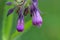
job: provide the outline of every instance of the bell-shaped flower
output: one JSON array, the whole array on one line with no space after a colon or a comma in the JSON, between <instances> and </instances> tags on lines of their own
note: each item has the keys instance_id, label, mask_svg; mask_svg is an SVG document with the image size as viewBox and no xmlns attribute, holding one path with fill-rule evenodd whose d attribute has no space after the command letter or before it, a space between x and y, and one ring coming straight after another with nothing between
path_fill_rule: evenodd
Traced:
<instances>
[{"instance_id":1,"label":"bell-shaped flower","mask_svg":"<svg viewBox=\"0 0 60 40\"><path fill-rule=\"evenodd\" d=\"M17 26L17 30L18 32L22 32L24 29L24 19L22 15L20 17L19 15Z\"/></svg>"},{"instance_id":2,"label":"bell-shaped flower","mask_svg":"<svg viewBox=\"0 0 60 40\"><path fill-rule=\"evenodd\" d=\"M30 6L30 12L32 15L32 21L33 25L41 26L42 24L42 18L40 14L40 12L37 7L33 4Z\"/></svg>"},{"instance_id":3,"label":"bell-shaped flower","mask_svg":"<svg viewBox=\"0 0 60 40\"><path fill-rule=\"evenodd\" d=\"M35 25L40 26L42 25L42 16L41 18L40 13L37 9L37 11L33 13L32 19L32 23Z\"/></svg>"}]
</instances>

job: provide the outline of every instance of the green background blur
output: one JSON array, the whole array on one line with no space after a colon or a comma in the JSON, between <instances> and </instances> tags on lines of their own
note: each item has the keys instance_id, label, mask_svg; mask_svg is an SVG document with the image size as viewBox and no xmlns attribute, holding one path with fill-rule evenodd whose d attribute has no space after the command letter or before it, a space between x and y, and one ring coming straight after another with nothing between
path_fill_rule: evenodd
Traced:
<instances>
[{"instance_id":1,"label":"green background blur","mask_svg":"<svg viewBox=\"0 0 60 40\"><path fill-rule=\"evenodd\" d=\"M41 27L42 28L37 28L37 27L32 25L31 17L28 15L25 17L25 27L24 32L20 32L20 33L16 31L17 17L17 15L15 11L13 12L14 13L7 17L8 16L6 16L9 9L14 7L12 6L14 5L10 6L7 6L6 3L8 1L15 1L13 0L0 0L0 40L60 40L60 0L39 0L39 2L38 6L41 11L41 15L43 19L43 23Z\"/></svg>"}]
</instances>

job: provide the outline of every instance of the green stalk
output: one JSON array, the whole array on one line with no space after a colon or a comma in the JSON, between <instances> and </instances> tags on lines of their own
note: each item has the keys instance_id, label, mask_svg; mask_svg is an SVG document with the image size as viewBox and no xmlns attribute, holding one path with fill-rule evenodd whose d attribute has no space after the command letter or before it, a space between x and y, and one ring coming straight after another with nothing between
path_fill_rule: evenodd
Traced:
<instances>
[{"instance_id":1,"label":"green stalk","mask_svg":"<svg viewBox=\"0 0 60 40\"><path fill-rule=\"evenodd\" d=\"M9 6L6 5L4 9L4 16L2 24L3 25L2 28L2 40L8 40L9 38L10 33L12 25L13 18L13 14L8 17L7 18L7 13L10 8L14 6L7 7Z\"/></svg>"}]
</instances>

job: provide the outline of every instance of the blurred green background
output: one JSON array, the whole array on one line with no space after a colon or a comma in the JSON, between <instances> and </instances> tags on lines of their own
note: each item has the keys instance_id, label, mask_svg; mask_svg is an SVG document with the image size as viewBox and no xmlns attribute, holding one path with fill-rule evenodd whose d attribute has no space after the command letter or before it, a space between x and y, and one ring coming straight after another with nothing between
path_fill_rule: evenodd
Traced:
<instances>
[{"instance_id":1,"label":"blurred green background","mask_svg":"<svg viewBox=\"0 0 60 40\"><path fill-rule=\"evenodd\" d=\"M6 16L9 9L13 7L14 6L7 6L6 3L7 1L11 1L11 2L15 0L0 0L0 40L60 40L60 0L39 0L39 2L38 6L41 11L41 15L43 19L43 23L41 27L42 28L37 28L37 27L32 25L31 17L28 15L25 17L25 28L24 32L17 32L16 29L17 19L17 15L15 11L13 12L14 13L7 17L8 16ZM28 18L29 18L29 19L28 20Z\"/></svg>"}]
</instances>

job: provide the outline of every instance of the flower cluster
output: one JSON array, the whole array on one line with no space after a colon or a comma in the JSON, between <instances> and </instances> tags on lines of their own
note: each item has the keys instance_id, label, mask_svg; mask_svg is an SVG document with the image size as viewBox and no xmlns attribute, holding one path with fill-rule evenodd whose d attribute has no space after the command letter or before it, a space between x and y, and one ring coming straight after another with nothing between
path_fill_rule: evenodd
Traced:
<instances>
[{"instance_id":1,"label":"flower cluster","mask_svg":"<svg viewBox=\"0 0 60 40\"><path fill-rule=\"evenodd\" d=\"M14 1L14 4L17 4L14 6L14 8L9 9L7 16L10 15L16 9L18 14L17 30L18 30L18 32L22 32L24 30L24 16L26 16L28 12L29 12L32 18L32 23L33 25L40 26L42 25L42 17L41 17L39 9L38 9L38 0L30 0L28 1L28 0L20 0L20 1L19 0L16 0ZM12 4L12 2L7 2L7 5L11 5ZM28 4L29 4L29 5ZM28 5L28 6L27 5ZM27 6L27 7L26 6ZM17 8L17 9L16 8Z\"/></svg>"}]
</instances>

